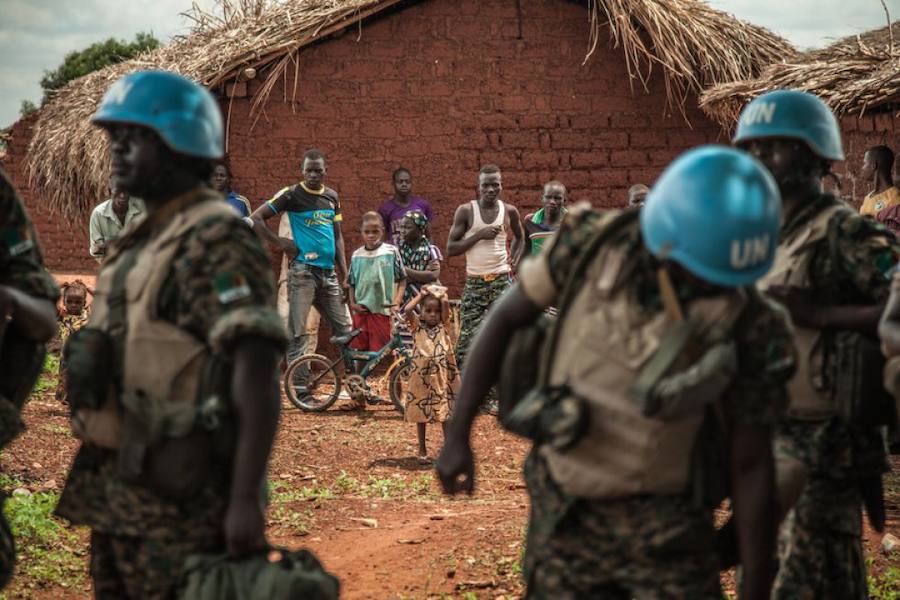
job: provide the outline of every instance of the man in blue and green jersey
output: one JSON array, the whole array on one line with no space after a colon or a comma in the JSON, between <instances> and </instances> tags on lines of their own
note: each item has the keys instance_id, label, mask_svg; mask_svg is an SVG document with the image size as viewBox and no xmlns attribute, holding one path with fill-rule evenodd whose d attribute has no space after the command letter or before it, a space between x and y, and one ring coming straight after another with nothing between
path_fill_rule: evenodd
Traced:
<instances>
[{"instance_id":1,"label":"man in blue and green jersey","mask_svg":"<svg viewBox=\"0 0 900 600\"><path fill-rule=\"evenodd\" d=\"M250 222L263 238L283 250L291 263L288 281L288 331L290 338L287 353L288 364L302 354L306 345L307 334L305 325L310 308L313 304L327 320L333 335L342 335L350 331L350 322L344 298L347 271L344 242L341 229L342 218L338 193L324 185L324 178L327 170L325 157L319 150L311 149L304 154L302 165L303 182L282 189L250 216ZM266 220L286 212L290 223L293 239L278 236L264 224Z\"/></svg>"}]
</instances>

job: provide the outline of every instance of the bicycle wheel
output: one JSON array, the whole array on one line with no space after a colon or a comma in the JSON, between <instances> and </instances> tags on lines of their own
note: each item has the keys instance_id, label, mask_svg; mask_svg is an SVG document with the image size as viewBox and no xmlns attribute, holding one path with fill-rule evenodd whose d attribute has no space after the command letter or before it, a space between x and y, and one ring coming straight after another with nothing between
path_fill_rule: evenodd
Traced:
<instances>
[{"instance_id":1,"label":"bicycle wheel","mask_svg":"<svg viewBox=\"0 0 900 600\"><path fill-rule=\"evenodd\" d=\"M310 412L319 412L328 409L338 398L341 388L341 376L330 360L323 356L315 354L302 355L291 363L285 373L284 380L284 391L291 403L302 410Z\"/></svg>"},{"instance_id":2,"label":"bicycle wheel","mask_svg":"<svg viewBox=\"0 0 900 600\"><path fill-rule=\"evenodd\" d=\"M404 414L404 407L403 400L405 393L406 385L412 369L411 361L407 361L399 365L392 367L389 382L389 392L390 398L396 410Z\"/></svg>"}]
</instances>

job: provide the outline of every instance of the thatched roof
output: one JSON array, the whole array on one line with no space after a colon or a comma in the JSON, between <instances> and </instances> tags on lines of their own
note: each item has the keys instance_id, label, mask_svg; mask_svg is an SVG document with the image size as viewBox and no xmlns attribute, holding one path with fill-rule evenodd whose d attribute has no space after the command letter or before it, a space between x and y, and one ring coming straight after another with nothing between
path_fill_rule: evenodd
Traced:
<instances>
[{"instance_id":1,"label":"thatched roof","mask_svg":"<svg viewBox=\"0 0 900 600\"><path fill-rule=\"evenodd\" d=\"M728 128L736 121L744 104L764 92L775 89L800 89L817 94L839 115L862 115L875 112L900 111L900 21L895 21L891 25L856 36L847 37L824 49L808 52L800 55L795 59L769 65L758 78L739 80L714 86L704 92L701 98L701 109Z\"/></svg>"},{"instance_id":2,"label":"thatched roof","mask_svg":"<svg viewBox=\"0 0 900 600\"><path fill-rule=\"evenodd\" d=\"M124 74L141 69L163 69L186 75L211 88L237 80L249 67L259 72L262 83L252 99L252 113L257 117L279 79L293 74L294 88L285 92L285 100L297 94L297 53L305 47L397 4L416 0L234 0L223 0L223 17L214 17L195 9L187 15L196 22L192 32L166 46L117 65L113 65L69 83L42 109L29 149L29 167L33 184L51 208L72 217L84 214L107 189L108 167L105 136L89 122L107 88ZM662 70L670 102L683 105L687 96L713 84L757 75L762 66L795 53L787 41L760 27L749 25L698 0L579 0L588 7L585 24L590 27L590 45L586 50L586 63L600 42L608 24L611 44L622 49L632 79L645 85L653 68Z\"/></svg>"}]
</instances>

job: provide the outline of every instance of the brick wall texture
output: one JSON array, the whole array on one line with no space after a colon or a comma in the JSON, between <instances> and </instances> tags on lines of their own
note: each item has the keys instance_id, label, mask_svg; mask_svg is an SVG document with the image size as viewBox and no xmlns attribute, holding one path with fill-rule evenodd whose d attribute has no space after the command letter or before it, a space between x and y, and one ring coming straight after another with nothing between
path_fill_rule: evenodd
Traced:
<instances>
[{"instance_id":1,"label":"brick wall texture","mask_svg":"<svg viewBox=\"0 0 900 600\"><path fill-rule=\"evenodd\" d=\"M228 147L236 189L257 206L282 187L299 179L299 160L306 149L317 146L328 155L327 183L341 194L348 253L360 244L359 215L375 208L392 193L390 173L401 164L413 172L414 193L426 196L435 208L434 239L443 248L456 205L475 198L478 167L496 162L503 170L504 200L515 204L523 214L538 207L541 184L556 177L568 185L571 201L586 200L599 207L623 206L628 186L638 182L651 184L671 158L693 145L728 141L723 132L696 109L696 97L688 97L683 113L667 108L664 84L656 68L645 91L640 81L629 79L621 49L602 43L586 65L582 64L588 44L588 13L581 5L560 0L529 0L518 14L515 0L422 1L374 19L300 52L299 64L274 89L254 128L250 101L262 78L249 82L246 97L222 98L223 112L229 115ZM51 267L60 270L93 270L95 266L87 254L87 220L68 224L44 209L28 188L22 163L33 123L28 118L16 125L7 167L25 195ZM886 117L843 120L849 161L839 172L847 174L844 194L859 199L867 185L854 178L864 149L875 143L900 144L898 124ZM464 259L449 259L442 278L458 296L464 275Z\"/></svg>"}]
</instances>

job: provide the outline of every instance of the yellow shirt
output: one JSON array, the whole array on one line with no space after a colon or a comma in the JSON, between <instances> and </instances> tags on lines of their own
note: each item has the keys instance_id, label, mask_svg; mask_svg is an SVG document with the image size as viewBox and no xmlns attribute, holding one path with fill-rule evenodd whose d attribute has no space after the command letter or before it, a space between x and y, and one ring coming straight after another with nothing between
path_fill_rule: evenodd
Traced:
<instances>
[{"instance_id":1,"label":"yellow shirt","mask_svg":"<svg viewBox=\"0 0 900 600\"><path fill-rule=\"evenodd\" d=\"M875 217L881 210L895 206L900 205L900 189L893 186L878 194L871 193L866 196L860 209L860 214L866 216L871 216Z\"/></svg>"}]
</instances>

